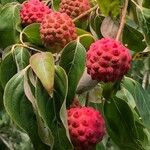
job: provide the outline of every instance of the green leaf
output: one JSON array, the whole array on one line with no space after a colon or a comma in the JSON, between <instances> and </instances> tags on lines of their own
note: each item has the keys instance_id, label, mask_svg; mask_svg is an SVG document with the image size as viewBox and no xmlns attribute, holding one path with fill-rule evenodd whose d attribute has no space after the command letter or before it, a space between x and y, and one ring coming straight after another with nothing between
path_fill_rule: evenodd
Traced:
<instances>
[{"instance_id":1,"label":"green leaf","mask_svg":"<svg viewBox=\"0 0 150 150\"><path fill-rule=\"evenodd\" d=\"M37 45L38 46L42 46L42 41L41 41L39 29L40 25L39 23L34 23L32 24L31 24L27 26L23 29L22 34L25 39L24 41L31 42L33 44Z\"/></svg>"},{"instance_id":2,"label":"green leaf","mask_svg":"<svg viewBox=\"0 0 150 150\"><path fill-rule=\"evenodd\" d=\"M3 95L4 91L1 85L0 86L0 111L4 108L3 103Z\"/></svg>"},{"instance_id":3,"label":"green leaf","mask_svg":"<svg viewBox=\"0 0 150 150\"><path fill-rule=\"evenodd\" d=\"M77 85L84 71L85 67L85 62L86 54L85 49L82 44L78 41L72 41L74 42L70 42L64 49L61 56L60 61L60 66L65 70L68 77L68 87L67 104L69 106L71 104L73 99L75 95L75 90L76 92Z\"/></svg>"},{"instance_id":4,"label":"green leaf","mask_svg":"<svg viewBox=\"0 0 150 150\"><path fill-rule=\"evenodd\" d=\"M0 111L4 108L3 103L3 93L4 93L1 83L0 84ZM1 58L0 60L0 67L1 65Z\"/></svg>"},{"instance_id":5,"label":"green leaf","mask_svg":"<svg viewBox=\"0 0 150 150\"><path fill-rule=\"evenodd\" d=\"M35 97L35 87L32 83L31 81L34 80L34 82L36 82L34 78L33 77L33 73L31 69L29 69L25 72L24 79L24 91L26 96L30 102L31 102L34 109L35 114L36 116L38 128L38 133L42 142L50 146L51 146L51 140L52 136L50 131L49 130L46 126L42 118L41 119L41 115L39 115L39 112L37 110L37 105L36 101L37 101Z\"/></svg>"},{"instance_id":6,"label":"green leaf","mask_svg":"<svg viewBox=\"0 0 150 150\"><path fill-rule=\"evenodd\" d=\"M43 53L38 53L32 56L31 55L30 62L31 67L35 73L42 83L44 87L48 92L50 95L53 89L54 79L54 60L53 55L49 52L41 52Z\"/></svg>"},{"instance_id":7,"label":"green leaf","mask_svg":"<svg viewBox=\"0 0 150 150\"><path fill-rule=\"evenodd\" d=\"M106 150L106 149L103 143L101 142L96 145L96 150Z\"/></svg>"},{"instance_id":8,"label":"green leaf","mask_svg":"<svg viewBox=\"0 0 150 150\"><path fill-rule=\"evenodd\" d=\"M65 134L64 139L60 140L63 142L60 142L64 145L63 143L65 143L67 144L63 147L67 149L72 149L72 147L70 143L70 139L68 127L67 118L66 104L66 100L68 89L68 79L66 74L64 70L64 69L59 66L58 65L55 72L55 76L54 93L55 109L56 113L55 111L56 116L58 114L57 120L59 120L60 119L63 125L63 128L65 129L61 129L59 134L62 135L60 134ZM57 147L56 149L58 149ZM60 113L57 113L58 112ZM59 129L59 126L58 127Z\"/></svg>"},{"instance_id":9,"label":"green leaf","mask_svg":"<svg viewBox=\"0 0 150 150\"><path fill-rule=\"evenodd\" d=\"M108 132L113 141L123 150L141 150L141 146L138 140L138 135L136 130L135 123L132 111L131 110L127 103L123 100L116 97L109 99L111 101L106 101L104 105L104 114L107 126Z\"/></svg>"},{"instance_id":10,"label":"green leaf","mask_svg":"<svg viewBox=\"0 0 150 150\"><path fill-rule=\"evenodd\" d=\"M133 95L137 108L145 126L150 130L150 116L149 118L150 114L150 96L149 92L143 89L141 85L137 82L129 78L125 78L125 80L123 82L123 86L125 86L126 90L127 88L129 92Z\"/></svg>"},{"instance_id":11,"label":"green leaf","mask_svg":"<svg viewBox=\"0 0 150 150\"><path fill-rule=\"evenodd\" d=\"M102 13L106 16L110 15L108 14L111 13L114 17L118 15L120 11L120 0L97 0L97 2Z\"/></svg>"},{"instance_id":12,"label":"green leaf","mask_svg":"<svg viewBox=\"0 0 150 150\"><path fill-rule=\"evenodd\" d=\"M148 0L143 0L142 6L146 8L149 8L150 10L150 1Z\"/></svg>"},{"instance_id":13,"label":"green leaf","mask_svg":"<svg viewBox=\"0 0 150 150\"><path fill-rule=\"evenodd\" d=\"M19 11L20 7L18 3L9 3L5 5L4 5L0 12L0 36L1 34L0 39L0 48L4 48L8 46L17 42L18 42L19 38L19 33L20 29L19 26L21 21L20 20Z\"/></svg>"},{"instance_id":14,"label":"green leaf","mask_svg":"<svg viewBox=\"0 0 150 150\"><path fill-rule=\"evenodd\" d=\"M53 108L51 109L49 108L53 107L52 98L49 95L43 86L40 82L41 81L37 81L36 86L35 92L36 100L35 98L38 110L39 113L42 118L47 126L49 130L50 137L49 141L50 139L50 144L53 148L54 140L54 138L52 134L51 127L52 122L50 122L54 119L53 118L55 115L53 111Z\"/></svg>"},{"instance_id":15,"label":"green leaf","mask_svg":"<svg viewBox=\"0 0 150 150\"><path fill-rule=\"evenodd\" d=\"M102 38L102 35L100 29L102 22L104 18L105 17L103 17L99 15L98 16L96 12L92 12L90 16L89 26L90 30L90 31L95 38L98 39Z\"/></svg>"},{"instance_id":16,"label":"green leaf","mask_svg":"<svg viewBox=\"0 0 150 150\"><path fill-rule=\"evenodd\" d=\"M54 98L51 98L46 91L42 86L40 82L37 82L36 89L36 97L37 101L38 109L41 115L41 116L51 131L53 135L54 138L53 149L70 150L72 149L72 147L69 141L69 136L67 123L66 104L66 98L65 100L67 93L67 77L65 72L61 67L57 66L55 73L54 92Z\"/></svg>"},{"instance_id":17,"label":"green leaf","mask_svg":"<svg viewBox=\"0 0 150 150\"><path fill-rule=\"evenodd\" d=\"M32 105L26 97L24 91L24 78L25 70L22 70L10 79L6 86L5 90L4 91L4 105L7 112L10 116L13 121L21 128L25 131L26 131L29 136L30 137L35 149L38 150L44 149L47 150L49 149L49 147L43 144L40 139L37 130L37 124L35 115L33 110Z\"/></svg>"},{"instance_id":18,"label":"green leaf","mask_svg":"<svg viewBox=\"0 0 150 150\"><path fill-rule=\"evenodd\" d=\"M94 41L95 43L95 38L88 32L82 29L78 28L76 28L78 36L80 42L86 49L87 51L89 47Z\"/></svg>"},{"instance_id":19,"label":"green leaf","mask_svg":"<svg viewBox=\"0 0 150 150\"><path fill-rule=\"evenodd\" d=\"M6 3L16 2L16 0L0 0L0 3L3 5L8 4Z\"/></svg>"},{"instance_id":20,"label":"green leaf","mask_svg":"<svg viewBox=\"0 0 150 150\"><path fill-rule=\"evenodd\" d=\"M58 11L59 9L59 5L61 1L62 0L52 0L51 3L52 1L52 6L53 10Z\"/></svg>"},{"instance_id":21,"label":"green leaf","mask_svg":"<svg viewBox=\"0 0 150 150\"><path fill-rule=\"evenodd\" d=\"M87 31L80 28L76 28L77 34L78 36L82 35L87 34L91 35L89 31L88 33Z\"/></svg>"},{"instance_id":22,"label":"green leaf","mask_svg":"<svg viewBox=\"0 0 150 150\"><path fill-rule=\"evenodd\" d=\"M84 30L87 30L89 22L88 17L87 15L87 19L82 19L82 18L78 20L77 20L74 22L76 27L80 28Z\"/></svg>"},{"instance_id":23,"label":"green leaf","mask_svg":"<svg viewBox=\"0 0 150 150\"><path fill-rule=\"evenodd\" d=\"M128 102L129 105L132 106L133 110L136 106L133 96L126 88L122 87L121 86L121 90L118 91L116 95L117 97L122 99Z\"/></svg>"},{"instance_id":24,"label":"green leaf","mask_svg":"<svg viewBox=\"0 0 150 150\"><path fill-rule=\"evenodd\" d=\"M145 39L147 43L148 46L150 46L150 9L145 8L141 8L139 9L138 7L137 11L139 22L140 25L142 29L143 33L145 37Z\"/></svg>"},{"instance_id":25,"label":"green leaf","mask_svg":"<svg viewBox=\"0 0 150 150\"><path fill-rule=\"evenodd\" d=\"M146 43L142 40L144 40L144 37L140 31L138 31L138 26L132 21L128 19L127 24L126 24L124 29L123 32L123 43L128 45L128 48L133 51L140 52L138 51L143 51L146 47Z\"/></svg>"},{"instance_id":26,"label":"green leaf","mask_svg":"<svg viewBox=\"0 0 150 150\"><path fill-rule=\"evenodd\" d=\"M87 50L88 50L91 44L95 42L95 40L93 36L89 34L86 34L82 35L78 37L80 42L85 48Z\"/></svg>"},{"instance_id":27,"label":"green leaf","mask_svg":"<svg viewBox=\"0 0 150 150\"><path fill-rule=\"evenodd\" d=\"M0 79L2 87L4 88L6 84L10 79L11 78L13 78L11 77L17 73L17 67L15 61L11 52L9 52L3 59L1 64L0 71Z\"/></svg>"},{"instance_id":28,"label":"green leaf","mask_svg":"<svg viewBox=\"0 0 150 150\"><path fill-rule=\"evenodd\" d=\"M150 149L150 133L146 130L148 129L144 129L146 128L138 121L136 123L138 135L139 135L139 139L144 149L145 150L146 150Z\"/></svg>"},{"instance_id":29,"label":"green leaf","mask_svg":"<svg viewBox=\"0 0 150 150\"><path fill-rule=\"evenodd\" d=\"M23 47L15 47L15 49L13 51L14 56L17 67L18 72L19 71L23 69L30 64L29 63L30 54L28 50L29 49L27 49Z\"/></svg>"}]
</instances>

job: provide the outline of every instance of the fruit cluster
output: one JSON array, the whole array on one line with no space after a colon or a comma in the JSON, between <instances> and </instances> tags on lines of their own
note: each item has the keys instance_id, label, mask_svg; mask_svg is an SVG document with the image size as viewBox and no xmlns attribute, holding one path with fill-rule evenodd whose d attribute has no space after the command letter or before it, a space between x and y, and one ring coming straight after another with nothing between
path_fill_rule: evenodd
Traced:
<instances>
[{"instance_id":1,"label":"fruit cluster","mask_svg":"<svg viewBox=\"0 0 150 150\"><path fill-rule=\"evenodd\" d=\"M54 12L47 6L42 2L39 0L28 0L28 1L22 4L22 7L20 13L21 18L24 25L28 25L32 23L40 23L40 32L41 38L45 47L50 48L51 48L54 53L59 52L65 45L71 41L76 39L77 37L75 25L73 22L73 21L70 16L67 15L67 11L66 13Z\"/></svg>"},{"instance_id":2,"label":"fruit cluster","mask_svg":"<svg viewBox=\"0 0 150 150\"><path fill-rule=\"evenodd\" d=\"M104 38L102 39L97 41L90 46L90 48L87 53L87 70L88 74L90 74L93 80L101 81L106 82L113 82L119 80L121 80L124 74L125 75L127 73L130 68L131 57L129 53L129 50L119 42L109 38Z\"/></svg>"},{"instance_id":3,"label":"fruit cluster","mask_svg":"<svg viewBox=\"0 0 150 150\"><path fill-rule=\"evenodd\" d=\"M38 0L28 0L30 1L25 1L27 2L23 3L22 8L20 12L21 19L23 24L27 25L33 23L41 23L45 15L51 13L52 11L51 9L42 2L41 2Z\"/></svg>"},{"instance_id":4,"label":"fruit cluster","mask_svg":"<svg viewBox=\"0 0 150 150\"><path fill-rule=\"evenodd\" d=\"M60 12L63 13L67 13L71 18L75 18L79 16L81 14L90 9L90 5L88 0L62 0L60 4Z\"/></svg>"},{"instance_id":5,"label":"fruit cluster","mask_svg":"<svg viewBox=\"0 0 150 150\"><path fill-rule=\"evenodd\" d=\"M105 123L103 118L101 114L96 110L91 107L78 107L74 108L70 108L68 111L68 122L69 130L72 142L74 144L75 148L75 150L90 150L99 142L100 142L105 134Z\"/></svg>"},{"instance_id":6,"label":"fruit cluster","mask_svg":"<svg viewBox=\"0 0 150 150\"><path fill-rule=\"evenodd\" d=\"M40 36L44 46L51 49L51 52L58 53L70 42L77 39L77 33L75 25L73 19L77 17L86 11L90 9L90 4L88 0L61 0L60 5L59 11L55 12L51 9L43 2L40 0L28 0L22 4L22 7L20 11L20 16L22 20L22 25L28 25L34 23L40 23ZM129 50L118 41L108 38L102 38L91 45L87 52L86 59L86 63L87 71L93 80L101 81L106 82L114 82L123 78L130 68L131 58ZM71 108L67 110L68 116L68 124L71 140L76 150L92 150L98 142L102 140L105 134L105 122L101 114L96 110L91 107L85 107L79 106L78 101L75 101Z\"/></svg>"},{"instance_id":7,"label":"fruit cluster","mask_svg":"<svg viewBox=\"0 0 150 150\"><path fill-rule=\"evenodd\" d=\"M41 38L45 46L48 47L53 48L55 52L59 52L65 45L71 41L76 39L77 38L76 29L75 31L75 26L72 20L67 14L58 12L53 12L47 15L46 15L41 24L40 30L41 36Z\"/></svg>"}]
</instances>

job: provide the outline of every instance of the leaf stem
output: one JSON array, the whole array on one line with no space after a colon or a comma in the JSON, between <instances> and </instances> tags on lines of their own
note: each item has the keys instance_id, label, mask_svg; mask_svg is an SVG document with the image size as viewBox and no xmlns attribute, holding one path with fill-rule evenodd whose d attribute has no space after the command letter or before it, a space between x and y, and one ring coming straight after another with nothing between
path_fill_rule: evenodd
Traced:
<instances>
[{"instance_id":1,"label":"leaf stem","mask_svg":"<svg viewBox=\"0 0 150 150\"><path fill-rule=\"evenodd\" d=\"M23 45L24 44L23 39L23 30L20 34L20 41Z\"/></svg>"},{"instance_id":2,"label":"leaf stem","mask_svg":"<svg viewBox=\"0 0 150 150\"><path fill-rule=\"evenodd\" d=\"M42 52L41 51L35 48L29 46L24 43L20 44L17 44L13 45L12 49L13 51L15 47L18 46L30 49L31 50L38 52Z\"/></svg>"},{"instance_id":3,"label":"leaf stem","mask_svg":"<svg viewBox=\"0 0 150 150\"><path fill-rule=\"evenodd\" d=\"M35 48L31 47L27 45L23 42L23 32L24 34L23 30L20 34L20 42L21 42L20 46L27 48L34 51L41 52L41 51Z\"/></svg>"},{"instance_id":4,"label":"leaf stem","mask_svg":"<svg viewBox=\"0 0 150 150\"><path fill-rule=\"evenodd\" d=\"M74 22L80 19L88 14L94 10L99 6L97 5L88 10L83 13L77 17L73 19L73 23Z\"/></svg>"},{"instance_id":5,"label":"leaf stem","mask_svg":"<svg viewBox=\"0 0 150 150\"><path fill-rule=\"evenodd\" d=\"M128 6L129 0L125 0L124 8L122 9L122 13L121 18L120 25L117 33L116 40L119 41L121 34L125 24L126 16Z\"/></svg>"}]
</instances>

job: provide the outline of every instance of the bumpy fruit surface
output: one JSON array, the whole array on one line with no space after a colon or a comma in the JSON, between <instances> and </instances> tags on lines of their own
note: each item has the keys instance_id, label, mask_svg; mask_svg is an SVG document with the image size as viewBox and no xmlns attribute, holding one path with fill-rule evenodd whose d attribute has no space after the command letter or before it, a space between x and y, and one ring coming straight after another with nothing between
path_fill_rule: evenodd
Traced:
<instances>
[{"instance_id":1,"label":"bumpy fruit surface","mask_svg":"<svg viewBox=\"0 0 150 150\"><path fill-rule=\"evenodd\" d=\"M44 19L42 18L47 14L48 14L52 12L52 10L42 2L41 2L38 0L30 0L22 4L22 9L21 7L20 13L21 19L23 24L27 25L33 23L42 23L40 22Z\"/></svg>"},{"instance_id":2,"label":"bumpy fruit surface","mask_svg":"<svg viewBox=\"0 0 150 150\"><path fill-rule=\"evenodd\" d=\"M79 107L75 108L70 108L68 111L68 124L71 140L75 148L75 150L90 150L99 142L100 142L105 134L105 123L103 118L100 113L96 110L90 107Z\"/></svg>"},{"instance_id":3,"label":"bumpy fruit surface","mask_svg":"<svg viewBox=\"0 0 150 150\"><path fill-rule=\"evenodd\" d=\"M119 42L109 38L104 38L102 39L97 41L90 46L90 48L87 53L87 70L88 74L90 74L93 80L101 81L106 82L113 82L119 80L121 80L124 74L125 75L127 73L130 68L131 57L128 49Z\"/></svg>"},{"instance_id":4,"label":"bumpy fruit surface","mask_svg":"<svg viewBox=\"0 0 150 150\"><path fill-rule=\"evenodd\" d=\"M75 26L72 20L67 14L58 12L53 12L45 16L41 24L40 28L40 32L41 38L43 42L46 47L51 48L56 52L59 52L65 45L71 41L76 39L77 37Z\"/></svg>"},{"instance_id":5,"label":"bumpy fruit surface","mask_svg":"<svg viewBox=\"0 0 150 150\"><path fill-rule=\"evenodd\" d=\"M60 10L58 11L66 13L72 18L74 18L78 16L83 13L89 9L90 9L90 7L89 0L61 0L60 6Z\"/></svg>"}]
</instances>

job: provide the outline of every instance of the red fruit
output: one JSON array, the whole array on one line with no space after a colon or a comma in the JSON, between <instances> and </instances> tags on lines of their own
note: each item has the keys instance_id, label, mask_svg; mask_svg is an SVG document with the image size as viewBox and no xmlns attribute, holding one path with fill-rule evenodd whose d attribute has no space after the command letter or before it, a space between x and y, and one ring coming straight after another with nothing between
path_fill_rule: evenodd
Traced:
<instances>
[{"instance_id":1,"label":"red fruit","mask_svg":"<svg viewBox=\"0 0 150 150\"><path fill-rule=\"evenodd\" d=\"M62 13L66 13L72 18L74 18L78 16L83 13L89 9L90 9L90 7L89 0L61 0L60 7L60 12Z\"/></svg>"},{"instance_id":2,"label":"red fruit","mask_svg":"<svg viewBox=\"0 0 150 150\"><path fill-rule=\"evenodd\" d=\"M54 52L59 52L65 45L71 41L76 39L77 37L75 26L72 20L67 14L58 12L53 12L45 16L41 24L40 28L40 32L41 38L45 46L49 48L52 48Z\"/></svg>"},{"instance_id":3,"label":"red fruit","mask_svg":"<svg viewBox=\"0 0 150 150\"><path fill-rule=\"evenodd\" d=\"M82 108L76 107L78 108L70 108L68 111L68 124L71 140L75 148L75 150L90 150L99 142L100 142L105 134L105 123L103 118L100 113L96 110L90 107L80 107Z\"/></svg>"},{"instance_id":4,"label":"red fruit","mask_svg":"<svg viewBox=\"0 0 150 150\"><path fill-rule=\"evenodd\" d=\"M22 7L20 13L21 19L23 24L27 25L33 23L41 23L41 20L42 22L44 16L47 14L51 13L52 11L51 9L42 2L41 2L38 0L30 0L22 4Z\"/></svg>"},{"instance_id":5,"label":"red fruit","mask_svg":"<svg viewBox=\"0 0 150 150\"><path fill-rule=\"evenodd\" d=\"M87 53L87 70L88 74L90 74L93 80L101 81L106 82L113 82L119 80L121 80L123 76L127 73L130 68L131 56L128 49L119 42L109 38L104 38L102 39L97 41L91 45L89 50Z\"/></svg>"}]
</instances>

